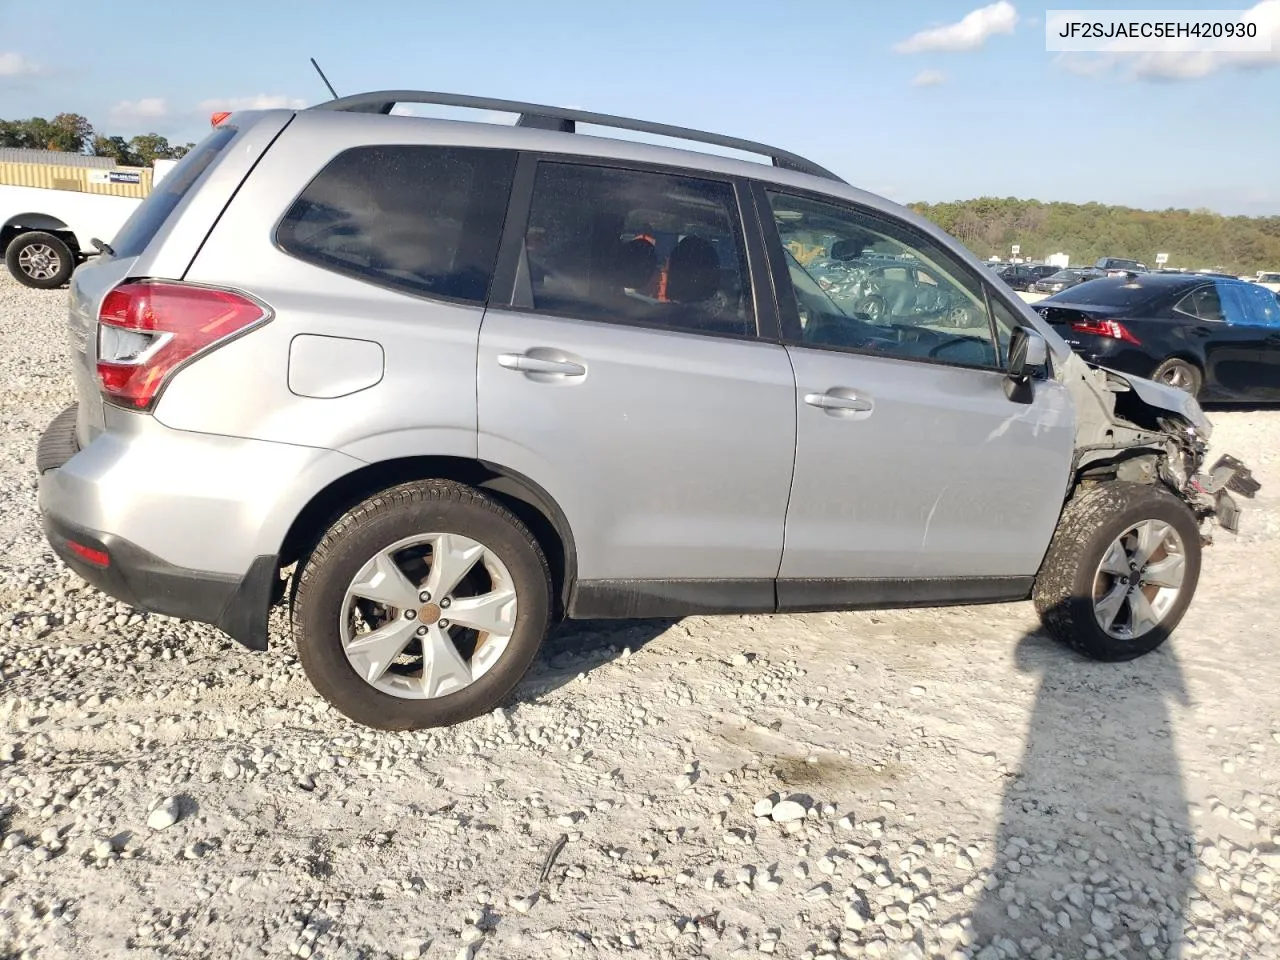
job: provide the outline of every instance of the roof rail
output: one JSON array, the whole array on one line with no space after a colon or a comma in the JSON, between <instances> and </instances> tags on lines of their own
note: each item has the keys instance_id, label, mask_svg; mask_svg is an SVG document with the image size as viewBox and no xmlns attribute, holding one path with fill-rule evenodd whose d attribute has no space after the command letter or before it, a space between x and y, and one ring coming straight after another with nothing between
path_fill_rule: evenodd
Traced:
<instances>
[{"instance_id":1,"label":"roof rail","mask_svg":"<svg viewBox=\"0 0 1280 960\"><path fill-rule=\"evenodd\" d=\"M842 178L803 157L765 144L682 127L573 109L493 98L425 91L392 90L362 93L320 103L308 108L314 110L388 114L397 103L431 104L519 114L518 126L574 133L577 122L710 144L769 157L774 166L845 183Z\"/></svg>"}]
</instances>

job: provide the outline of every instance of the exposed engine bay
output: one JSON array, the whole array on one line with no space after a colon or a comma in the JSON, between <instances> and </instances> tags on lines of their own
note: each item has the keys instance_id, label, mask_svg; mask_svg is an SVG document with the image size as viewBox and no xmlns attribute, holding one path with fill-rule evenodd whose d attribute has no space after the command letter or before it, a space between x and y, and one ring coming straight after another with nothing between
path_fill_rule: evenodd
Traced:
<instances>
[{"instance_id":1,"label":"exposed engine bay","mask_svg":"<svg viewBox=\"0 0 1280 960\"><path fill-rule=\"evenodd\" d=\"M1184 391L1091 365L1072 352L1066 360L1055 358L1055 376L1069 388L1077 407L1077 431L1068 498L1078 487L1108 480L1164 484L1188 505L1202 526L1204 543L1211 542L1212 521L1233 533L1239 530L1240 511L1231 492L1250 500L1261 487L1246 466L1232 455L1222 455L1206 469L1212 426L1195 399Z\"/></svg>"}]
</instances>

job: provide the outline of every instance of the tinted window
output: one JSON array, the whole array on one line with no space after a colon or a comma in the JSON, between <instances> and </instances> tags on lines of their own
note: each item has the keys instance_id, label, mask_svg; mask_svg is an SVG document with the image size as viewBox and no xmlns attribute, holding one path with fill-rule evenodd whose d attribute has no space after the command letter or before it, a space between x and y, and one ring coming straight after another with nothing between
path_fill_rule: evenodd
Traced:
<instances>
[{"instance_id":1,"label":"tinted window","mask_svg":"<svg viewBox=\"0 0 1280 960\"><path fill-rule=\"evenodd\" d=\"M1176 305L1176 310L1202 320L1220 322L1224 319L1221 302L1215 286L1207 285L1196 289L1184 296Z\"/></svg>"},{"instance_id":2,"label":"tinted window","mask_svg":"<svg viewBox=\"0 0 1280 960\"><path fill-rule=\"evenodd\" d=\"M514 151L438 146L396 145L358 147L340 153L312 181L286 214L277 231L277 241L286 252L320 267L406 292L479 303L486 300L506 211L516 158Z\"/></svg>"},{"instance_id":3,"label":"tinted window","mask_svg":"<svg viewBox=\"0 0 1280 960\"><path fill-rule=\"evenodd\" d=\"M209 167L221 151L237 132L235 127L221 127L216 129L179 161L131 214L110 243L118 257L140 256L166 220L197 180Z\"/></svg>"},{"instance_id":4,"label":"tinted window","mask_svg":"<svg viewBox=\"0 0 1280 960\"><path fill-rule=\"evenodd\" d=\"M515 305L572 317L692 332L746 335L756 332L736 199L731 184L681 176L557 162L539 163L525 240L526 268L518 278Z\"/></svg>"},{"instance_id":5,"label":"tinted window","mask_svg":"<svg viewBox=\"0 0 1280 960\"><path fill-rule=\"evenodd\" d=\"M802 343L919 360L931 360L966 366L997 367L1003 357L1011 328L1004 320L996 323L1000 342L993 342L983 283L933 240L901 224L867 212L807 198L768 193L789 270ZM898 261L896 266L884 266L884 260Z\"/></svg>"}]
</instances>

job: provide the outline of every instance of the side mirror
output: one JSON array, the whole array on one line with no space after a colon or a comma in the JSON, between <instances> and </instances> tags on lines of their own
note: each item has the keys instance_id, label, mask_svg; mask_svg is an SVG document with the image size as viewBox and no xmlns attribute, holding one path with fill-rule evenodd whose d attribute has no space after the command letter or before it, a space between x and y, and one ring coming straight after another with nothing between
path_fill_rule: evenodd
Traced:
<instances>
[{"instance_id":1,"label":"side mirror","mask_svg":"<svg viewBox=\"0 0 1280 960\"><path fill-rule=\"evenodd\" d=\"M1005 390L1007 398L1022 403L1030 403L1033 398L1031 379L1034 372L1045 365L1048 359L1048 345L1043 336L1031 327L1019 326L1011 333Z\"/></svg>"}]
</instances>

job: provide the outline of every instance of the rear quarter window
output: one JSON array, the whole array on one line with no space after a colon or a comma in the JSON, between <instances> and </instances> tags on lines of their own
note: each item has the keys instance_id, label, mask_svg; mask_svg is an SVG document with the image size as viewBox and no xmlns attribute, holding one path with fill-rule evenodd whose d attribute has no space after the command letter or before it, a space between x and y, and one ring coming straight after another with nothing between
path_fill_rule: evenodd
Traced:
<instances>
[{"instance_id":1,"label":"rear quarter window","mask_svg":"<svg viewBox=\"0 0 1280 960\"><path fill-rule=\"evenodd\" d=\"M237 133L235 127L221 127L216 129L181 159L137 207L112 240L111 245L116 257L133 257L141 255L167 219L197 181Z\"/></svg>"},{"instance_id":2,"label":"rear quarter window","mask_svg":"<svg viewBox=\"0 0 1280 960\"><path fill-rule=\"evenodd\" d=\"M1062 295L1070 297L1072 302L1111 307L1121 314L1139 312L1166 294L1161 289L1155 289L1142 278L1090 279Z\"/></svg>"},{"instance_id":3,"label":"rear quarter window","mask_svg":"<svg viewBox=\"0 0 1280 960\"><path fill-rule=\"evenodd\" d=\"M372 145L349 149L337 155L311 182L288 210L275 233L278 246L294 257L332 271L403 292L471 303L486 301L506 213L516 161L515 151L426 145Z\"/></svg>"}]
</instances>

